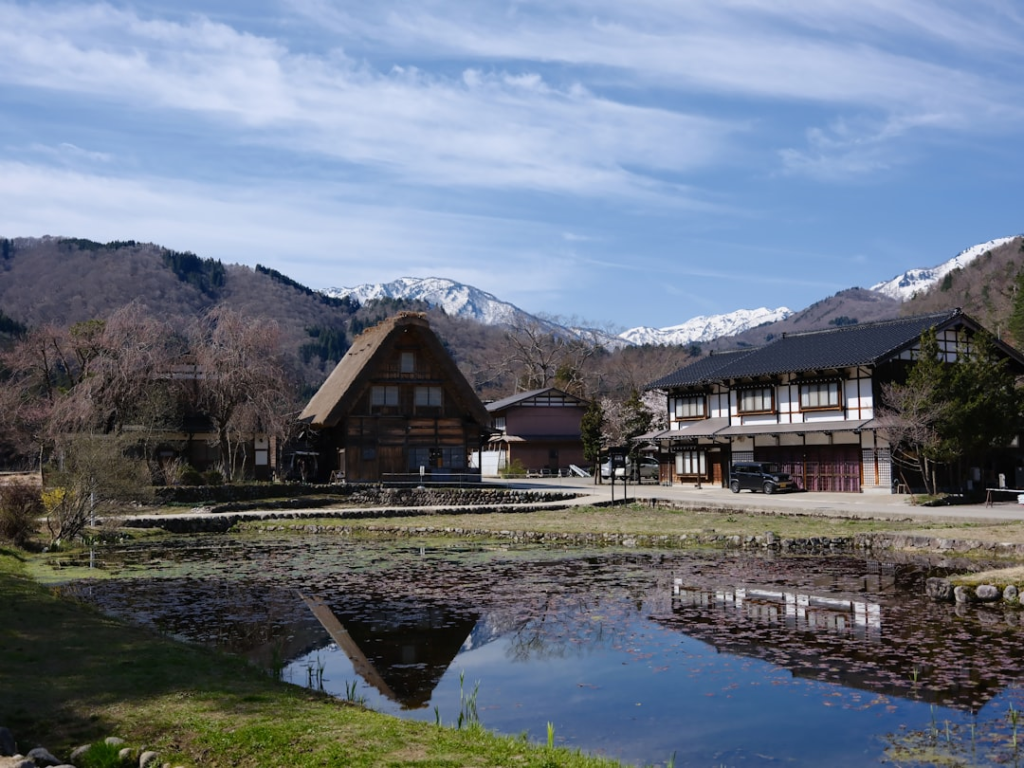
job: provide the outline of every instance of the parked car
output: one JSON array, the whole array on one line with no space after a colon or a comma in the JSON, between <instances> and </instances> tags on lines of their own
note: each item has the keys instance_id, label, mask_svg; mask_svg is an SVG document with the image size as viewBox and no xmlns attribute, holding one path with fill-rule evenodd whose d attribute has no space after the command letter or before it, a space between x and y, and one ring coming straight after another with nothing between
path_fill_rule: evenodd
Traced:
<instances>
[{"instance_id":1,"label":"parked car","mask_svg":"<svg viewBox=\"0 0 1024 768\"><path fill-rule=\"evenodd\" d=\"M732 465L729 486L733 493L738 493L743 489L754 491L760 491L769 494L779 491L796 490L796 485L788 473L781 472L778 467L770 463L754 462L736 462Z\"/></svg>"},{"instance_id":2,"label":"parked car","mask_svg":"<svg viewBox=\"0 0 1024 768\"><path fill-rule=\"evenodd\" d=\"M641 457L635 462L627 458L624 464L616 464L615 478L626 477L635 482L641 482L645 479L660 479L660 473L659 462L653 457ZM613 469L613 458L607 458L600 468L602 479L611 479Z\"/></svg>"}]
</instances>

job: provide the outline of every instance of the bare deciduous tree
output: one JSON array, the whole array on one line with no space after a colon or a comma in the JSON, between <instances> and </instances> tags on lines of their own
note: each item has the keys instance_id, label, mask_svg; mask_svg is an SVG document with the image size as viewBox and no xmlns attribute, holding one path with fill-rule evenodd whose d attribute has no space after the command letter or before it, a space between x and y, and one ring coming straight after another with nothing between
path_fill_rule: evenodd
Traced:
<instances>
[{"instance_id":1,"label":"bare deciduous tree","mask_svg":"<svg viewBox=\"0 0 1024 768\"><path fill-rule=\"evenodd\" d=\"M882 385L883 405L876 416L879 434L889 443L891 459L897 467L914 469L922 477L931 493L936 491L935 471L942 440L938 427L943 417L943 409L937 405L937 385L922 382L915 385L890 383Z\"/></svg>"},{"instance_id":2,"label":"bare deciduous tree","mask_svg":"<svg viewBox=\"0 0 1024 768\"><path fill-rule=\"evenodd\" d=\"M195 407L210 417L216 429L223 473L232 478L242 459L235 447L256 433L283 434L290 405L287 394L292 390L281 355L278 325L271 320L247 318L229 309L221 308L208 313L192 325L189 332L189 342L197 373Z\"/></svg>"},{"instance_id":3,"label":"bare deciduous tree","mask_svg":"<svg viewBox=\"0 0 1024 768\"><path fill-rule=\"evenodd\" d=\"M514 377L517 392L556 386L571 394L585 398L589 389L588 380L592 378L591 361L604 351L602 334L596 330L578 329L573 335L554 331L554 325L546 325L540 322L528 322L511 325L506 333L506 366Z\"/></svg>"}]
</instances>

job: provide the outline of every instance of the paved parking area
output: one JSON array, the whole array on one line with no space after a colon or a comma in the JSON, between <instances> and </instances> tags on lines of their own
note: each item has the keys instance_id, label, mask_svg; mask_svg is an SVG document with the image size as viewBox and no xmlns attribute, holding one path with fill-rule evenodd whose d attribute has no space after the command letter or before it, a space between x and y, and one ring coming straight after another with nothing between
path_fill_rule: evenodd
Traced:
<instances>
[{"instance_id":1,"label":"paved parking area","mask_svg":"<svg viewBox=\"0 0 1024 768\"><path fill-rule=\"evenodd\" d=\"M798 492L767 495L745 491L735 494L727 489L715 486L676 486L668 487L650 483L621 485L617 482L614 487L614 498L641 502L659 499L670 500L681 504L705 506L709 508L767 512L778 512L886 519L947 520L951 522L972 522L1024 520L1024 505L1019 505L1014 494L1004 494L991 508L983 504L937 507L912 506L907 495ZM484 480L516 488L539 490L566 489L588 494L579 503L607 502L612 499L613 488L610 483L595 484L593 478L529 478L518 481Z\"/></svg>"}]
</instances>

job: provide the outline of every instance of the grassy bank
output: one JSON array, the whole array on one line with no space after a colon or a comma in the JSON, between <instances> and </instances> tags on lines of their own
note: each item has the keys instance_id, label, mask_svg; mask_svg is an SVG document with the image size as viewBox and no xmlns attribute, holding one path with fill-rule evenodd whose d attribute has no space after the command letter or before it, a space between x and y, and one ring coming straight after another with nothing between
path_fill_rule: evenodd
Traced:
<instances>
[{"instance_id":1,"label":"grassy bank","mask_svg":"<svg viewBox=\"0 0 1024 768\"><path fill-rule=\"evenodd\" d=\"M406 721L373 712L276 680L238 659L167 639L147 630L110 619L87 607L60 598L58 591L41 586L26 576L23 559L17 552L0 549L0 724L10 728L24 751L41 744L65 759L73 747L114 735L161 752L161 761L184 765L225 766L527 766L609 767L617 763L494 735L477 728L459 730Z\"/></svg>"},{"instance_id":2,"label":"grassy bank","mask_svg":"<svg viewBox=\"0 0 1024 768\"><path fill-rule=\"evenodd\" d=\"M978 524L908 518L904 520L880 520L819 514L790 514L688 509L632 505L602 507L584 506L505 514L440 514L379 519L335 518L312 518L245 523L242 527L252 530L313 526L346 528L369 531L394 528L421 529L449 529L478 533L513 531L576 534L630 534L640 536L676 536L714 533L723 536L756 536L772 532L776 537L797 539L849 537L861 533L899 533L985 542L1007 542L1024 543L1024 521Z\"/></svg>"}]
</instances>

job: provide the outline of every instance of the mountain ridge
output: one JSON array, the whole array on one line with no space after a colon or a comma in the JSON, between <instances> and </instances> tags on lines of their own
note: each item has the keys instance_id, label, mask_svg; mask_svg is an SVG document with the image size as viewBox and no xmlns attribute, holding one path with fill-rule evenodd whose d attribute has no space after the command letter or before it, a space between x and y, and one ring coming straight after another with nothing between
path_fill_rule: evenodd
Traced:
<instances>
[{"instance_id":1,"label":"mountain ridge","mask_svg":"<svg viewBox=\"0 0 1024 768\"><path fill-rule=\"evenodd\" d=\"M679 324L660 328L638 326L603 339L607 345L672 345L705 344L721 347L725 338L741 345L763 343L783 332L805 330L894 317L900 313L902 305L917 296L928 292L958 270L962 270L983 255L1007 245L1021 236L998 238L966 248L951 258L932 267L912 268L866 289L857 287L847 289L798 311L783 307L742 308L724 314L695 316ZM404 277L390 282L328 289L325 294L338 297L349 296L362 302L380 298L419 300L441 308L450 315L468 317L487 324L519 324L523 322L539 322L575 335L578 331L537 317L485 291L445 278L424 278Z\"/></svg>"}]
</instances>

